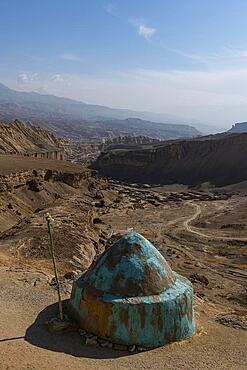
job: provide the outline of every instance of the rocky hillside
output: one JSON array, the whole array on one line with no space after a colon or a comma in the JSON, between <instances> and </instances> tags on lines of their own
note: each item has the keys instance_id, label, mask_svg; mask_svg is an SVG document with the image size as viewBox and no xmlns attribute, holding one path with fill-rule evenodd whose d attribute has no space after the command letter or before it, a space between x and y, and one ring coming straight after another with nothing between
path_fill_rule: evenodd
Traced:
<instances>
[{"instance_id":1,"label":"rocky hillside","mask_svg":"<svg viewBox=\"0 0 247 370\"><path fill-rule=\"evenodd\" d=\"M200 136L200 132L192 126L179 124L169 124L153 122L136 118L126 118L128 119L120 120L115 119L109 120L100 120L94 123L98 126L98 132L106 132L108 137L113 138L119 136L130 136L134 137L139 136L144 136L158 140L166 140L182 138L191 138L195 137Z\"/></svg>"},{"instance_id":2,"label":"rocky hillside","mask_svg":"<svg viewBox=\"0 0 247 370\"><path fill-rule=\"evenodd\" d=\"M205 182L210 182L217 185L224 185L236 183L247 180L247 134L233 135L225 134L187 140L182 140L166 142L139 149L114 149L103 153L93 165L93 167L106 176L127 181L158 184L169 184L176 183L194 185Z\"/></svg>"},{"instance_id":3,"label":"rocky hillside","mask_svg":"<svg viewBox=\"0 0 247 370\"><path fill-rule=\"evenodd\" d=\"M105 240L105 234L100 231L97 226L97 211L103 207L113 197L118 197L110 190L105 190L107 182L102 179L96 179L94 173L81 166L64 161L38 160L34 158L9 155L0 155L0 250L29 264L37 264L39 268L49 266L49 249L47 227L45 218L46 212L50 212L55 220L55 238L57 249L57 258L60 271L77 270L82 271L88 268L96 256L104 250ZM7 158L9 165L6 170L5 158Z\"/></svg>"},{"instance_id":4,"label":"rocky hillside","mask_svg":"<svg viewBox=\"0 0 247 370\"><path fill-rule=\"evenodd\" d=\"M9 153L22 154L28 154L37 153L45 151L53 151L61 148L61 143L52 133L47 130L22 122L16 119L12 124L0 124L0 153L3 154Z\"/></svg>"}]
</instances>

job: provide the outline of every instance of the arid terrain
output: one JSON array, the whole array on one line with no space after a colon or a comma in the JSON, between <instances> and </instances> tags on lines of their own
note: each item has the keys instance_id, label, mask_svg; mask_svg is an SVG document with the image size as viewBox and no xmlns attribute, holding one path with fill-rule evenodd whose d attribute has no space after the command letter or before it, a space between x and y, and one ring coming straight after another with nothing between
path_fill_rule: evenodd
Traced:
<instances>
[{"instance_id":1,"label":"arid terrain","mask_svg":"<svg viewBox=\"0 0 247 370\"><path fill-rule=\"evenodd\" d=\"M133 147L110 147L106 148L92 165L92 168L96 169L103 175L118 180L143 183L168 185L171 184L185 184L193 186L207 182L217 186L224 186L239 183L247 180L246 153L246 149L247 137L246 133L239 134L235 133L224 133L213 135L203 136L191 139L171 140L162 141L148 145L141 145Z\"/></svg>"},{"instance_id":2,"label":"arid terrain","mask_svg":"<svg viewBox=\"0 0 247 370\"><path fill-rule=\"evenodd\" d=\"M9 369L180 369L245 369L247 344L247 293L246 288L247 246L247 187L245 183L226 188L211 188L207 185L195 190L179 185L155 187L122 184L97 177L95 173L80 166L64 161L47 160L9 156L1 156L0 161L0 218L1 222L0 247L0 297L1 354L0 369ZM54 218L54 227L58 265L64 301L69 298L73 277L86 270L111 241L132 228L145 236L159 249L174 270L189 278L194 285L194 300L197 322L197 333L192 339L141 353L122 352L117 350L85 345L83 338L76 332L58 335L47 332L43 322L56 315L57 309L46 227L45 215L48 210Z\"/></svg>"},{"instance_id":3,"label":"arid terrain","mask_svg":"<svg viewBox=\"0 0 247 370\"><path fill-rule=\"evenodd\" d=\"M0 0L0 270L0 370L247 370L247 63L246 21L247 0L198 1L194 0L88 0L54 1Z\"/></svg>"}]
</instances>

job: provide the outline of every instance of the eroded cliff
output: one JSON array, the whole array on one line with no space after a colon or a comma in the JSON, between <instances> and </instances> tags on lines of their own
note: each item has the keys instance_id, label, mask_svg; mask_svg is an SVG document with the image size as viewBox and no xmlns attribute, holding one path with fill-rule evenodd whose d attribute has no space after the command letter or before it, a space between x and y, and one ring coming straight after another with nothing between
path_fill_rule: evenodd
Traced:
<instances>
[{"instance_id":1,"label":"eroded cliff","mask_svg":"<svg viewBox=\"0 0 247 370\"><path fill-rule=\"evenodd\" d=\"M161 143L145 148L131 150L115 149L102 154L92 166L102 174L117 179L135 182L163 184L179 183L193 185L204 182L211 182L212 184L221 185L236 183L247 179L247 165L246 161L247 151L247 134L234 135L227 134L223 135L217 135L188 140L181 140Z\"/></svg>"}]
</instances>

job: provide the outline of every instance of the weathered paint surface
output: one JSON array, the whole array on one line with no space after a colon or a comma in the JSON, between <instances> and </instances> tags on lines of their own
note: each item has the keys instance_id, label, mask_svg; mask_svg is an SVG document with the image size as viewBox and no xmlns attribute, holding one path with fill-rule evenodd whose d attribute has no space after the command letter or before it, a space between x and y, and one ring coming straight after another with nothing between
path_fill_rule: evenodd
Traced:
<instances>
[{"instance_id":1,"label":"weathered paint surface","mask_svg":"<svg viewBox=\"0 0 247 370\"><path fill-rule=\"evenodd\" d=\"M151 347L157 347L173 341L190 337L195 333L195 323L193 311L193 292L191 283L186 279L173 272L163 257L151 243L135 232L127 234L107 249L101 256L96 263L84 276L79 278L74 282L70 305L72 314L78 321L81 327L99 336L109 339L114 342L130 345L135 344Z\"/></svg>"}]
</instances>

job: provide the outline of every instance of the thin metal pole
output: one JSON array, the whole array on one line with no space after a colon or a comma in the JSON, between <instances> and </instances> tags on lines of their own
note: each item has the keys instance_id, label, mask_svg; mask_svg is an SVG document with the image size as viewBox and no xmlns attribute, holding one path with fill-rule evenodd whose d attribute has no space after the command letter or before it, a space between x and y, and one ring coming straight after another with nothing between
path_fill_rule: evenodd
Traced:
<instances>
[{"instance_id":1,"label":"thin metal pole","mask_svg":"<svg viewBox=\"0 0 247 370\"><path fill-rule=\"evenodd\" d=\"M57 270L55 256L55 252L53 234L53 220L50 214L48 213L47 212L46 217L47 223L49 236L50 240L50 251L53 267L55 278L55 280L57 288L58 296L59 316L62 321L63 319L63 313L61 296Z\"/></svg>"}]
</instances>

